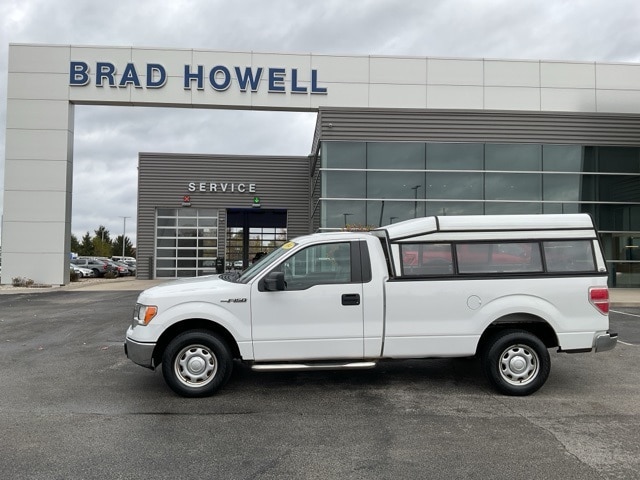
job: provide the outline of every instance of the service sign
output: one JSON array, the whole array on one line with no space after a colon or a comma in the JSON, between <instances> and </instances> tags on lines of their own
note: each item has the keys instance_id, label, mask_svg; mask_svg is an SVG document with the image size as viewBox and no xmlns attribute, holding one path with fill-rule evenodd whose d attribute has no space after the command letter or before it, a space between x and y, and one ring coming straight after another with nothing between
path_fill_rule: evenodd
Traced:
<instances>
[{"instance_id":1,"label":"service sign","mask_svg":"<svg viewBox=\"0 0 640 480\"><path fill-rule=\"evenodd\" d=\"M183 88L186 90L210 88L218 92L223 92L231 88L232 84L242 92L258 92L261 86L266 84L269 93L288 93L306 95L327 95L327 88L320 84L317 70L311 68L309 84L301 82L299 69L295 68L235 66L218 65L207 67L200 65L195 66L186 64L180 74L183 80ZM100 61L90 64L80 60L70 61L69 76L69 86L74 87L84 87L92 84L97 87L125 88L130 87L152 89L164 88L168 75L166 68L160 63L149 63L142 65L131 63L120 65L105 61Z\"/></svg>"},{"instance_id":2,"label":"service sign","mask_svg":"<svg viewBox=\"0 0 640 480\"><path fill-rule=\"evenodd\" d=\"M187 188L189 192L202 192L225 193L247 193L254 194L256 191L256 183L246 183L240 182L236 183L230 182L190 182Z\"/></svg>"}]
</instances>

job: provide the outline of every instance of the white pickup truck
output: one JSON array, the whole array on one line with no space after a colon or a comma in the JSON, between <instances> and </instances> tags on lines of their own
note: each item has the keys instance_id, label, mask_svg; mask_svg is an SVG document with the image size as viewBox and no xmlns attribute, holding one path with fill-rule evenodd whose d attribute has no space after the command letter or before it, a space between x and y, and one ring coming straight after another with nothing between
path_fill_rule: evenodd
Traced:
<instances>
[{"instance_id":1,"label":"white pickup truck","mask_svg":"<svg viewBox=\"0 0 640 480\"><path fill-rule=\"evenodd\" d=\"M244 361L256 370L370 368L383 359L479 356L489 382L500 392L511 395L530 395L542 386L550 373L549 347L572 353L610 350L616 345L617 335L609 332L607 269L591 217L585 214L567 215L481 216L426 217L393 224L368 232L318 233L290 240L239 275L225 274L174 281L142 291L137 302L133 322L126 333L125 352L133 362L152 369L161 364L165 381L178 394L191 397L212 395L229 379L235 360Z\"/></svg>"}]
</instances>

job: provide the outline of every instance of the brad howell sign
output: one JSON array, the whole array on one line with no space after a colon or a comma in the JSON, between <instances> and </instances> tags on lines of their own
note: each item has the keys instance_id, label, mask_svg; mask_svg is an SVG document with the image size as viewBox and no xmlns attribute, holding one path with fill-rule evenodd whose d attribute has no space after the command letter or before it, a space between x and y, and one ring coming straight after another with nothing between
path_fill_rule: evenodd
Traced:
<instances>
[{"instance_id":1,"label":"brad howell sign","mask_svg":"<svg viewBox=\"0 0 640 480\"><path fill-rule=\"evenodd\" d=\"M327 88L319 85L317 69L310 69L310 82L301 82L298 68L289 69L273 67L248 67L217 65L207 70L203 65L184 65L182 76L184 90L190 90L195 85L198 90L203 90L206 83L216 91L227 91L235 78L237 87L242 92L258 92L262 80L266 81L269 93L315 94L327 95ZM83 61L70 61L69 85L73 87L87 86L94 82L96 87L124 88L129 87L153 89L163 88L167 81L168 75L165 67L157 63L148 63L141 68L132 63L127 63L120 74L115 64L108 62L96 62L93 71L89 64Z\"/></svg>"}]
</instances>

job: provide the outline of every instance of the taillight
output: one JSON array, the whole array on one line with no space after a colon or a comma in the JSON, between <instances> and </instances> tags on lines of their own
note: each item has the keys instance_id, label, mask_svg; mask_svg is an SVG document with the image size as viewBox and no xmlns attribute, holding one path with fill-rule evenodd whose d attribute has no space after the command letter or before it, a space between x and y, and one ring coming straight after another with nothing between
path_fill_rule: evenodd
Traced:
<instances>
[{"instance_id":1,"label":"taillight","mask_svg":"<svg viewBox=\"0 0 640 480\"><path fill-rule=\"evenodd\" d=\"M589 300L591 304L595 307L602 313L606 315L609 311L609 305L610 305L608 287L589 287Z\"/></svg>"}]
</instances>

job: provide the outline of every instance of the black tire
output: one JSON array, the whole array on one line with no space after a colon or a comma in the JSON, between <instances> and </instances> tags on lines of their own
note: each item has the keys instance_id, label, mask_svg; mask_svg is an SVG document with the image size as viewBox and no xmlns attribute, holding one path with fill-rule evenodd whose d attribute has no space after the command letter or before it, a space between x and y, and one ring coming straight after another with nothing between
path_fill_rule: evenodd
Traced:
<instances>
[{"instance_id":1,"label":"black tire","mask_svg":"<svg viewBox=\"0 0 640 480\"><path fill-rule=\"evenodd\" d=\"M198 330L192 330L180 334L169 343L163 352L162 363L162 370L165 381L172 390L183 397L204 397L212 395L223 386L232 372L233 362L229 349L225 341L212 332Z\"/></svg>"},{"instance_id":2,"label":"black tire","mask_svg":"<svg viewBox=\"0 0 640 480\"><path fill-rule=\"evenodd\" d=\"M544 385L550 373L550 356L547 348L538 337L526 331L520 330L505 330L492 337L487 343L482 355L483 370L492 386L500 393L513 396L524 396L532 394Z\"/></svg>"},{"instance_id":3,"label":"black tire","mask_svg":"<svg viewBox=\"0 0 640 480\"><path fill-rule=\"evenodd\" d=\"M100 270L96 268L92 269L94 273L96 278L100 277L102 276Z\"/></svg>"}]
</instances>

